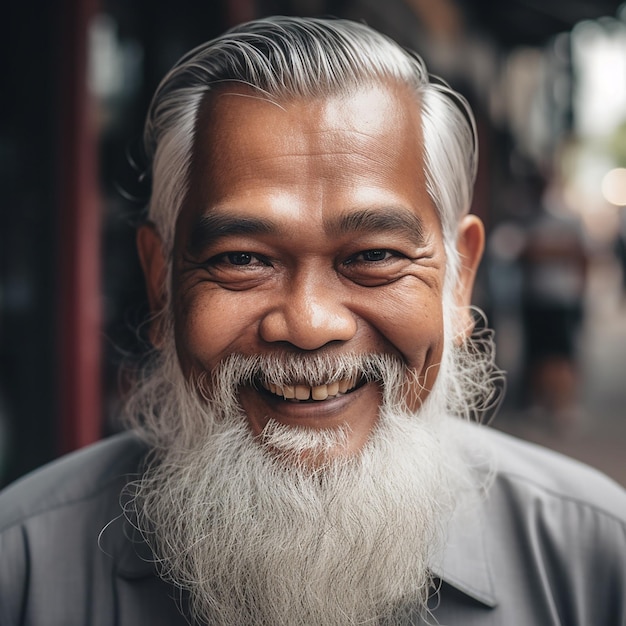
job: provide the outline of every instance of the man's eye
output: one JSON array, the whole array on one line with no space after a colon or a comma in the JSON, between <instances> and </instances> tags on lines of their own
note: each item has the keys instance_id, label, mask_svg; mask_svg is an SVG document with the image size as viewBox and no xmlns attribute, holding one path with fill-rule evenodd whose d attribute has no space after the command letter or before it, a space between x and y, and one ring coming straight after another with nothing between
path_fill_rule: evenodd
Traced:
<instances>
[{"instance_id":1,"label":"man's eye","mask_svg":"<svg viewBox=\"0 0 626 626\"><path fill-rule=\"evenodd\" d=\"M374 263L384 261L396 256L392 251L385 249L370 249L372 250L367 250L354 255L347 260L345 264L348 265L362 263Z\"/></svg>"},{"instance_id":2,"label":"man's eye","mask_svg":"<svg viewBox=\"0 0 626 626\"><path fill-rule=\"evenodd\" d=\"M203 263L204 266L224 271L233 270L237 268L255 268L266 267L270 265L268 260L250 252L236 251L218 254L212 257Z\"/></svg>"},{"instance_id":3,"label":"man's eye","mask_svg":"<svg viewBox=\"0 0 626 626\"><path fill-rule=\"evenodd\" d=\"M364 252L360 255L364 261L368 262L372 262L381 261L386 259L390 253L386 250L369 250Z\"/></svg>"},{"instance_id":4,"label":"man's eye","mask_svg":"<svg viewBox=\"0 0 626 626\"><path fill-rule=\"evenodd\" d=\"M233 265L242 266L251 264L253 259L253 255L249 253L243 252L233 252L225 255L225 258Z\"/></svg>"}]
</instances>

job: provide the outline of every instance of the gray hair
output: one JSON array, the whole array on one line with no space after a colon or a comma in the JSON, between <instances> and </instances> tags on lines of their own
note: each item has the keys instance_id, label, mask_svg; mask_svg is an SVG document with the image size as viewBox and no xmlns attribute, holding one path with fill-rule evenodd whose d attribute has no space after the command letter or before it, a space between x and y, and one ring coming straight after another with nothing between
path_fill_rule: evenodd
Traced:
<instances>
[{"instance_id":1,"label":"gray hair","mask_svg":"<svg viewBox=\"0 0 626 626\"><path fill-rule=\"evenodd\" d=\"M349 92L368 84L394 81L407 86L416 93L416 105L421 107L427 187L440 216L451 274L455 276L457 262L454 245L458 220L469 211L477 164L477 142L474 118L465 99L441 81L431 79L421 58L364 24L336 19L272 17L243 24L196 48L183 57L165 77L156 91L147 118L144 137L146 151L150 162L153 187L147 215L162 236L165 255L172 254L176 220L186 198L198 109L205 95L221 83L235 82L251 86L273 100L320 97Z\"/></svg>"}]
</instances>

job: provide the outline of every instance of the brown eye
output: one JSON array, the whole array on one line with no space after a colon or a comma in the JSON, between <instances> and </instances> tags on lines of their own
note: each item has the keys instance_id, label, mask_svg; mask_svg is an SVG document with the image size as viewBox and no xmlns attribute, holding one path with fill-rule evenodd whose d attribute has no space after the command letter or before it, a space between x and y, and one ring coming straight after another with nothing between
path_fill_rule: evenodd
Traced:
<instances>
[{"instance_id":1,"label":"brown eye","mask_svg":"<svg viewBox=\"0 0 626 626\"><path fill-rule=\"evenodd\" d=\"M385 260L387 258L388 250L369 250L362 253L362 257L364 261L369 262L373 262Z\"/></svg>"},{"instance_id":2,"label":"brown eye","mask_svg":"<svg viewBox=\"0 0 626 626\"><path fill-rule=\"evenodd\" d=\"M249 265L252 261L253 256L249 253L241 252L233 252L227 254L226 257L231 264L239 266Z\"/></svg>"},{"instance_id":3,"label":"brown eye","mask_svg":"<svg viewBox=\"0 0 626 626\"><path fill-rule=\"evenodd\" d=\"M369 249L371 250L366 250L352 256L344 262L345 266L364 264L373 264L388 261L394 258L398 258L403 255L388 249Z\"/></svg>"}]
</instances>

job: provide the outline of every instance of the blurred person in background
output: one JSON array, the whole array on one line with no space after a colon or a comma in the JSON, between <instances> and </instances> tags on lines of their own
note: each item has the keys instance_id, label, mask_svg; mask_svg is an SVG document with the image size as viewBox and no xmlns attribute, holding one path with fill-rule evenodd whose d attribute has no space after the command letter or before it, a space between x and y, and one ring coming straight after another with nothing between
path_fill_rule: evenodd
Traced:
<instances>
[{"instance_id":1,"label":"blurred person in background","mask_svg":"<svg viewBox=\"0 0 626 626\"><path fill-rule=\"evenodd\" d=\"M64 458L9 487L0 498L0 622L3 626L211 624L229 625L484 624L624 624L626 498L621 488L589 468L475 423L497 402L498 373L490 333L475 329L470 308L474 277L483 249L483 226L469 211L477 161L476 125L463 98L439 81L431 80L421 60L363 24L339 20L272 18L245 24L187 54L162 81L149 110L145 134L152 188L147 217L136 237L151 306L150 335L154 347L127 400L129 431Z\"/></svg>"},{"instance_id":2,"label":"blurred person in background","mask_svg":"<svg viewBox=\"0 0 626 626\"><path fill-rule=\"evenodd\" d=\"M560 209L557 202L550 202L551 195L545 191L542 179L537 185L537 212L527 228L526 243L521 255L523 279L522 317L524 330L525 356L525 372L528 400L532 415L545 421L550 428L566 429L575 423L579 409L580 376L578 363L580 334L585 315L585 296L589 261L580 220Z\"/></svg>"}]
</instances>

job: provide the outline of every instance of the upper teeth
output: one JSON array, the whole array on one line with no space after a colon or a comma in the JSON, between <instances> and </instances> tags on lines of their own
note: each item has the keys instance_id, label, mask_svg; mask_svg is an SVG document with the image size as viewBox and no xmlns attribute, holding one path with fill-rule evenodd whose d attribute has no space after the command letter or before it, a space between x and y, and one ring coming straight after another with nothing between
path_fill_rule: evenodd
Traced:
<instances>
[{"instance_id":1,"label":"upper teeth","mask_svg":"<svg viewBox=\"0 0 626 626\"><path fill-rule=\"evenodd\" d=\"M311 399L321 401L325 400L330 397L335 397L339 394L345 393L356 385L356 378L348 378L335 382L317 386L310 386L301 384L293 385L278 385L271 383L262 383L263 387L267 390L286 399L305 400Z\"/></svg>"}]
</instances>

